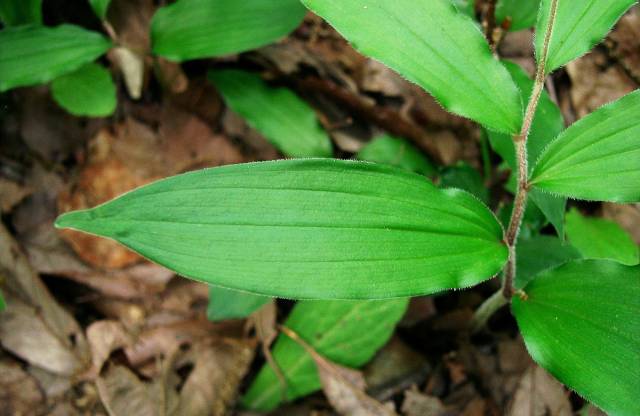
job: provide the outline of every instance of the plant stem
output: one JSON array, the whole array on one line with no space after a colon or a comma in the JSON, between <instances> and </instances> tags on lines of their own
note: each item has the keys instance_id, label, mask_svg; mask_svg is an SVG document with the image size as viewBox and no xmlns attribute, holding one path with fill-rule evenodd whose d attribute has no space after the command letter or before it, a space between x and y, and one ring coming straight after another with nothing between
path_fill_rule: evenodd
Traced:
<instances>
[{"instance_id":1,"label":"plant stem","mask_svg":"<svg viewBox=\"0 0 640 416\"><path fill-rule=\"evenodd\" d=\"M505 237L505 241L509 250L509 258L504 270L504 278L502 288L488 299L478 308L471 324L474 332L480 329L494 312L509 302L515 292L514 283L516 272L516 243L526 206L529 188L528 179L528 163L526 142L533 122L540 97L544 88L546 73L545 66L548 54L549 45L555 22L558 0L551 0L549 21L545 31L542 53L538 57L536 73L533 89L527 105L520 133L513 137L516 155L517 171L517 186L513 209Z\"/></svg>"}]
</instances>

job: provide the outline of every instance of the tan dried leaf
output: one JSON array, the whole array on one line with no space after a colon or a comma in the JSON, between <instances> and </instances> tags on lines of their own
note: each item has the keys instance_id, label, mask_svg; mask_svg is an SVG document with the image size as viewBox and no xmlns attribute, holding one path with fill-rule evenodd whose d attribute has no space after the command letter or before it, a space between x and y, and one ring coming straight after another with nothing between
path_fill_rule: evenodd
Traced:
<instances>
[{"instance_id":1,"label":"tan dried leaf","mask_svg":"<svg viewBox=\"0 0 640 416\"><path fill-rule=\"evenodd\" d=\"M512 416L528 415L531 416L542 416L546 415L555 416L572 416L572 411L571 404L569 401L567 392L562 385L544 370L540 367L533 365L521 376L520 383L509 406L507 415Z\"/></svg>"}]
</instances>

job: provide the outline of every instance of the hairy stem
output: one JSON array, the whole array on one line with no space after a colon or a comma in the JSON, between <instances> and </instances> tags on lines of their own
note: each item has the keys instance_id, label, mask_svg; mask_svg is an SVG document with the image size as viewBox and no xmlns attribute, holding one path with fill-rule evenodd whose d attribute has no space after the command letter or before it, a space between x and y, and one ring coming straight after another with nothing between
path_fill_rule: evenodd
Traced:
<instances>
[{"instance_id":1,"label":"hairy stem","mask_svg":"<svg viewBox=\"0 0 640 416\"><path fill-rule=\"evenodd\" d=\"M505 237L505 241L509 249L509 258L504 270L504 280L501 290L485 301L476 312L472 324L473 329L478 330L478 326L483 326L491 315L502 306L510 301L515 292L514 283L516 272L516 243L524 214L529 190L527 148L526 143L534 118L540 97L544 88L546 73L545 67L549 45L555 22L558 0L551 0L550 15L544 36L543 49L538 59L534 84L526 109L521 130L513 139L515 148L517 168L517 186L513 209Z\"/></svg>"}]
</instances>

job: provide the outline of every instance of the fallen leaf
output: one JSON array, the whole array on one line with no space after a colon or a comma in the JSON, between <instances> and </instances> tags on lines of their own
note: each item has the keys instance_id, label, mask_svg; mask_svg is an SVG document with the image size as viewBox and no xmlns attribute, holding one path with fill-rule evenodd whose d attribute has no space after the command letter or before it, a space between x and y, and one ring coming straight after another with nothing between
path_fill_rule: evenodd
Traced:
<instances>
[{"instance_id":1,"label":"fallen leaf","mask_svg":"<svg viewBox=\"0 0 640 416\"><path fill-rule=\"evenodd\" d=\"M45 398L36 380L24 371L16 362L4 358L0 360L0 402L2 406L0 413L4 415L27 415L38 414L44 410Z\"/></svg>"},{"instance_id":2,"label":"fallen leaf","mask_svg":"<svg viewBox=\"0 0 640 416\"><path fill-rule=\"evenodd\" d=\"M623 67L634 79L638 83L640 83L640 9L637 5L629 10L618 22L615 28L609 35L605 43L608 47L611 53L620 63Z\"/></svg>"},{"instance_id":3,"label":"fallen leaf","mask_svg":"<svg viewBox=\"0 0 640 416\"><path fill-rule=\"evenodd\" d=\"M154 70L156 77L163 87L171 93L176 94L184 93L189 88L189 80L182 69L181 64L167 60L157 55L154 60ZM211 95L215 97L215 93Z\"/></svg>"},{"instance_id":4,"label":"fallen leaf","mask_svg":"<svg viewBox=\"0 0 640 416\"><path fill-rule=\"evenodd\" d=\"M16 182L0 177L0 213L7 213L11 211L14 206L15 206L27 196L31 194L32 190L28 186L22 185Z\"/></svg>"},{"instance_id":5,"label":"fallen leaf","mask_svg":"<svg viewBox=\"0 0 640 416\"><path fill-rule=\"evenodd\" d=\"M571 404L568 398L568 394L561 384L540 367L533 365L522 375L518 388L513 396L512 401L508 409L507 415L518 416L522 415L539 416L547 415L556 416L569 416L573 414Z\"/></svg>"},{"instance_id":6,"label":"fallen leaf","mask_svg":"<svg viewBox=\"0 0 640 416\"><path fill-rule=\"evenodd\" d=\"M446 408L439 398L427 395L419 391L415 387L405 391L402 406L402 411L405 416L444 416L448 414Z\"/></svg>"},{"instance_id":7,"label":"fallen leaf","mask_svg":"<svg viewBox=\"0 0 640 416\"><path fill-rule=\"evenodd\" d=\"M151 389L147 386L132 372L124 366L116 365L108 368L104 375L99 378L96 383L101 400L108 412L110 416L125 416L129 415L144 416L154 416L165 413L164 409L159 408L161 402L160 398L153 395Z\"/></svg>"},{"instance_id":8,"label":"fallen leaf","mask_svg":"<svg viewBox=\"0 0 640 416\"><path fill-rule=\"evenodd\" d=\"M103 320L92 323L86 330L86 336L91 350L92 362L92 366L85 376L89 379L95 379L99 374L103 365L107 360L112 352L131 344L133 339L121 323L116 321Z\"/></svg>"}]
</instances>

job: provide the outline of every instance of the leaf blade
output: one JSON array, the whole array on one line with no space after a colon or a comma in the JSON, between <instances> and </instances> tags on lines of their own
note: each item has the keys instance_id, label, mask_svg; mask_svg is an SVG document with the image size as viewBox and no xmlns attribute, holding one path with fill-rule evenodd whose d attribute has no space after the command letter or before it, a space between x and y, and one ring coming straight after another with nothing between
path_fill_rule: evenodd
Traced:
<instances>
[{"instance_id":1,"label":"leaf blade","mask_svg":"<svg viewBox=\"0 0 640 416\"><path fill-rule=\"evenodd\" d=\"M330 157L332 153L331 142L326 132L320 127L315 112L308 104L288 89L270 87L257 75L248 72L236 70L218 70L209 72L209 78L222 95L226 104L235 112L239 114L253 127L259 131L274 145L286 155L290 157Z\"/></svg>"},{"instance_id":2,"label":"leaf blade","mask_svg":"<svg viewBox=\"0 0 640 416\"><path fill-rule=\"evenodd\" d=\"M578 260L543 273L530 282L525 289L528 296L526 300L514 296L512 308L528 349L534 360L565 384L607 412L623 415L634 415L640 413L640 405L636 398L640 393L637 381L640 377L640 266L631 267L608 261L590 260Z\"/></svg>"},{"instance_id":3,"label":"leaf blade","mask_svg":"<svg viewBox=\"0 0 640 416\"><path fill-rule=\"evenodd\" d=\"M494 58L481 32L473 21L459 11L450 0L403 0L399 1L381 0L371 1L303 0L303 4L326 20L361 52L380 61L429 92L448 110L479 122L494 130L512 133L519 131L522 119L522 105L517 89L502 65Z\"/></svg>"},{"instance_id":4,"label":"leaf blade","mask_svg":"<svg viewBox=\"0 0 640 416\"><path fill-rule=\"evenodd\" d=\"M538 160L531 177L531 184L542 190L570 197L581 199L617 202L633 202L640 201L640 189L637 185L640 181L640 148L637 144L637 138L640 133L640 89L602 107L578 121L562 133L547 147Z\"/></svg>"},{"instance_id":5,"label":"leaf blade","mask_svg":"<svg viewBox=\"0 0 640 416\"><path fill-rule=\"evenodd\" d=\"M91 210L68 213L58 218L56 227L76 229L114 239L145 256L185 276L221 286L271 296L298 298L368 299L409 296L476 284L498 272L507 259L502 227L490 211L471 195L459 190L439 190L421 176L386 166L360 162L322 159L295 159L227 166L179 175L145 186Z\"/></svg>"},{"instance_id":6,"label":"leaf blade","mask_svg":"<svg viewBox=\"0 0 640 416\"><path fill-rule=\"evenodd\" d=\"M117 105L116 89L109 71L97 63L89 63L72 72L57 78L51 83L51 92L56 102L70 113L77 116L103 117L113 113Z\"/></svg>"},{"instance_id":7,"label":"leaf blade","mask_svg":"<svg viewBox=\"0 0 640 416\"><path fill-rule=\"evenodd\" d=\"M355 156L355 159L395 166L427 176L432 177L436 175L436 169L428 158L417 149L405 140L388 134L384 134L374 138L361 149Z\"/></svg>"},{"instance_id":8,"label":"leaf blade","mask_svg":"<svg viewBox=\"0 0 640 416\"><path fill-rule=\"evenodd\" d=\"M159 9L153 17L151 25L151 34L154 53L174 61L181 61L200 58L221 56L243 52L263 46L285 36L296 28L302 20L306 11L297 0L246 0L239 2L232 0L181 0Z\"/></svg>"},{"instance_id":9,"label":"leaf blade","mask_svg":"<svg viewBox=\"0 0 640 416\"><path fill-rule=\"evenodd\" d=\"M42 0L5 0L0 3L0 19L4 24L6 26L14 26L30 24L42 25Z\"/></svg>"},{"instance_id":10,"label":"leaf blade","mask_svg":"<svg viewBox=\"0 0 640 416\"><path fill-rule=\"evenodd\" d=\"M47 82L59 76L72 71L87 63L92 61L109 49L111 42L100 34L72 25L64 24L56 27L32 26L20 26L7 28L0 31L0 43L5 46L0 49L0 71L3 75L0 79L0 92L16 87L32 85Z\"/></svg>"},{"instance_id":11,"label":"leaf blade","mask_svg":"<svg viewBox=\"0 0 640 416\"><path fill-rule=\"evenodd\" d=\"M207 318L212 321L216 321L230 319L238 319L245 318L272 300L270 297L256 295L249 293L232 290L212 285L209 286L209 301L207 309Z\"/></svg>"}]
</instances>

